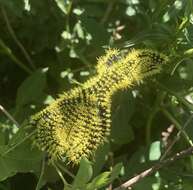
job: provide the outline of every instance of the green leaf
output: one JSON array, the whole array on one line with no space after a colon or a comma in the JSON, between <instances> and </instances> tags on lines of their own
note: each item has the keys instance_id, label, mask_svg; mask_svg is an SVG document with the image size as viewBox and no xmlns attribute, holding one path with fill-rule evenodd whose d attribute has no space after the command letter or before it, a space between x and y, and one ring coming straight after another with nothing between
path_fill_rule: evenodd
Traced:
<instances>
[{"instance_id":1,"label":"green leaf","mask_svg":"<svg viewBox=\"0 0 193 190\"><path fill-rule=\"evenodd\" d=\"M59 178L57 171L56 173L56 169L51 165L47 164L45 165L45 169L42 181L42 186L47 183L54 183L60 179L60 176ZM36 176L40 177L39 176L40 174L39 170L36 174Z\"/></svg>"},{"instance_id":2,"label":"green leaf","mask_svg":"<svg viewBox=\"0 0 193 190\"><path fill-rule=\"evenodd\" d=\"M10 147L14 146L19 143L24 141L26 139L30 139L25 137L28 137L26 136L30 137L30 133L28 134L25 128L25 127L27 123L25 121L18 130L11 138L8 143L9 148Z\"/></svg>"},{"instance_id":3,"label":"green leaf","mask_svg":"<svg viewBox=\"0 0 193 190\"><path fill-rule=\"evenodd\" d=\"M91 161L90 163L87 159L83 158L80 163L80 166L77 174L73 182L72 189L74 190L78 190L76 189L81 188L85 187L86 183L90 180L93 174L93 170L91 165Z\"/></svg>"},{"instance_id":4,"label":"green leaf","mask_svg":"<svg viewBox=\"0 0 193 190\"><path fill-rule=\"evenodd\" d=\"M98 174L101 170L106 161L106 157L110 149L110 147L109 143L105 143L104 145L99 146L96 152L95 153L95 159L93 167L93 176L99 175Z\"/></svg>"},{"instance_id":5,"label":"green leaf","mask_svg":"<svg viewBox=\"0 0 193 190\"><path fill-rule=\"evenodd\" d=\"M161 150L160 141L155 141L157 142L153 142L150 147L149 154L149 159L150 161L154 161L159 159L161 155Z\"/></svg>"},{"instance_id":6,"label":"green leaf","mask_svg":"<svg viewBox=\"0 0 193 190\"><path fill-rule=\"evenodd\" d=\"M108 172L104 172L99 175L93 179L91 183L88 184L86 190L92 190L100 188L105 186L114 181L119 175L123 167L123 164L121 163L116 164L113 168L112 171Z\"/></svg>"},{"instance_id":7,"label":"green leaf","mask_svg":"<svg viewBox=\"0 0 193 190\"><path fill-rule=\"evenodd\" d=\"M129 124L130 119L132 115L134 112L134 100L132 96L131 92L125 91L127 92L122 92L117 94L117 95L113 100L113 104L112 125L111 138L114 143L119 144L124 144L128 143L134 139L134 135L131 127Z\"/></svg>"},{"instance_id":8,"label":"green leaf","mask_svg":"<svg viewBox=\"0 0 193 190\"><path fill-rule=\"evenodd\" d=\"M86 190L92 190L106 186L109 182L109 177L111 172L104 172L102 173L93 179L92 182L87 185Z\"/></svg>"},{"instance_id":9,"label":"green leaf","mask_svg":"<svg viewBox=\"0 0 193 190\"><path fill-rule=\"evenodd\" d=\"M0 131L0 145L4 145L5 143L5 134L1 129ZM1 124L0 122L0 126L1 128Z\"/></svg>"},{"instance_id":10,"label":"green leaf","mask_svg":"<svg viewBox=\"0 0 193 190\"><path fill-rule=\"evenodd\" d=\"M84 16L81 17L82 25L82 26L87 33L87 36L89 33L91 40L92 44L96 47L101 47L101 46L106 44L109 39L109 35L105 28L94 19L90 18L89 18L84 15Z\"/></svg>"},{"instance_id":11,"label":"green leaf","mask_svg":"<svg viewBox=\"0 0 193 190\"><path fill-rule=\"evenodd\" d=\"M24 0L12 0L14 1L10 0L0 0L0 5L2 5L9 9L11 12L12 13L13 13L17 16L21 16L22 12L24 9Z\"/></svg>"},{"instance_id":12,"label":"green leaf","mask_svg":"<svg viewBox=\"0 0 193 190\"><path fill-rule=\"evenodd\" d=\"M22 106L30 103L41 102L46 96L46 94L44 92L46 85L46 74L43 70L39 70L35 72L30 76L22 83L18 89L17 94L16 102L17 106Z\"/></svg>"},{"instance_id":13,"label":"green leaf","mask_svg":"<svg viewBox=\"0 0 193 190\"><path fill-rule=\"evenodd\" d=\"M44 92L46 88L47 84L46 79L46 74L44 70L39 70L35 72L30 76L22 83L18 89L17 93L16 102L16 106L15 115L14 115L18 122L21 122L32 114L37 110L38 111L37 107L38 108L40 107L44 104L44 100L45 100L47 96L45 92Z\"/></svg>"},{"instance_id":14,"label":"green leaf","mask_svg":"<svg viewBox=\"0 0 193 190\"><path fill-rule=\"evenodd\" d=\"M129 159L124 162L124 167L125 173L124 171L125 175L122 177L126 180L127 178L131 178L132 177L134 173L138 173L146 169L148 166L146 162L146 152L149 150L146 148L142 147L138 147L138 148L132 155Z\"/></svg>"},{"instance_id":15,"label":"green leaf","mask_svg":"<svg viewBox=\"0 0 193 190\"><path fill-rule=\"evenodd\" d=\"M148 190L152 189L150 190L157 190L161 189L156 187L159 187L159 183L160 183L156 178L155 176L149 176L145 178L143 179L145 180L142 180L137 183L136 184L134 188L134 190L141 190L145 189L145 190L147 189Z\"/></svg>"},{"instance_id":16,"label":"green leaf","mask_svg":"<svg viewBox=\"0 0 193 190\"><path fill-rule=\"evenodd\" d=\"M68 14L70 10L71 4L70 0L55 0L55 1L57 5L64 14Z\"/></svg>"},{"instance_id":17,"label":"green leaf","mask_svg":"<svg viewBox=\"0 0 193 190\"><path fill-rule=\"evenodd\" d=\"M36 149L32 149L31 146L31 142L27 141L24 143L23 143L8 153L4 155L4 153L11 147L7 146L0 146L0 166L1 170L0 175L0 181L2 181L9 177L13 176L14 175L19 172L34 172L39 170L41 162L42 154L41 152Z\"/></svg>"},{"instance_id":18,"label":"green leaf","mask_svg":"<svg viewBox=\"0 0 193 190\"><path fill-rule=\"evenodd\" d=\"M119 163L115 165L112 170L110 176L110 182L114 181L119 175L123 167L123 164L121 163Z\"/></svg>"}]
</instances>

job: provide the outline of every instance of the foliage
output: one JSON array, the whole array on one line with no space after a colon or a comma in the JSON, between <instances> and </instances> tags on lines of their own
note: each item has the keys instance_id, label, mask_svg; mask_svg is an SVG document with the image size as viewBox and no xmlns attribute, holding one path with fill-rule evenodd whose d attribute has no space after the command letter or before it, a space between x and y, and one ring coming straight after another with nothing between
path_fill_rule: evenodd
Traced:
<instances>
[{"instance_id":1,"label":"foliage","mask_svg":"<svg viewBox=\"0 0 193 190\"><path fill-rule=\"evenodd\" d=\"M193 29L193 5L192 0L159 0L155 1L149 0L76 0L72 1L68 0L43 0L39 1L21 0L0 0L0 78L0 103L12 116L11 118L0 112L0 189L4 190L41 189L63 189L63 183L66 190L79 189L89 190L100 189L108 189L118 186L139 172L151 166L162 157L173 139L177 141L166 156L170 155L192 145L193 135L192 122L193 100ZM94 67L97 57L103 54L105 49L110 46L123 49L136 48L147 48L159 50L169 56L170 63L159 76L145 82L141 85L117 94L113 101L112 132L108 142L97 150L94 163L82 160L79 168L61 163L52 166L47 163L43 153L32 147L22 128L18 131L17 122L21 127L30 116L43 108L54 100L58 94L75 86L89 78L94 72ZM168 189L184 189L189 190L193 189L192 181L193 163L193 157L189 156L185 159L180 160L137 183L132 189L138 190L145 189L159 190ZM13 118L17 121L13 122Z\"/></svg>"}]
</instances>

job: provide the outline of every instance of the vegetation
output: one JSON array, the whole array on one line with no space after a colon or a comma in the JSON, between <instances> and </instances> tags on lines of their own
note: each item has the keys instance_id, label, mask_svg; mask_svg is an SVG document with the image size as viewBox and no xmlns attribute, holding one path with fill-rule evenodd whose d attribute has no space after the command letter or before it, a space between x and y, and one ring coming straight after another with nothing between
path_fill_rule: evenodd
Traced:
<instances>
[{"instance_id":1,"label":"vegetation","mask_svg":"<svg viewBox=\"0 0 193 190\"><path fill-rule=\"evenodd\" d=\"M192 190L193 166L192 146L193 134L192 124L193 120L193 15L193 5L192 0L109 0L52 0L31 1L27 0L0 0L0 113L0 189L5 190L47 189L58 190L62 189L69 190L122 189L116 187L131 187L135 190L149 189L156 190L172 189L179 190ZM118 48L125 52L132 48L140 49L147 48L161 52L169 57L169 62L164 68L162 73L145 81L140 85L118 93L113 97L111 134L107 142L98 148L93 160L82 159L79 165L66 164L66 159L50 163L48 161L47 155L32 145L30 134L22 127L28 122L29 118L50 104L62 93L74 87L78 87L95 73L96 58L104 54L105 50L110 47ZM132 178L137 174L143 172L143 180ZM128 180L133 179L135 184Z\"/></svg>"}]
</instances>

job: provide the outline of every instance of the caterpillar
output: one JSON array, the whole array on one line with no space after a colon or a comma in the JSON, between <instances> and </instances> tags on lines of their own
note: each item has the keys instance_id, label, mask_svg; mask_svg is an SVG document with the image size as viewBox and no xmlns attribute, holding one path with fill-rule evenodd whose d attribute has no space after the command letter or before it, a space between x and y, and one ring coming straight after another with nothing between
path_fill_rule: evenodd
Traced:
<instances>
[{"instance_id":1,"label":"caterpillar","mask_svg":"<svg viewBox=\"0 0 193 190\"><path fill-rule=\"evenodd\" d=\"M65 156L68 160L74 164L78 164L83 156L90 159L100 145L106 141L110 133L111 123L111 107L113 95L118 91L133 86L142 80L150 76L160 73L162 66L168 62L168 57L153 50L143 49L136 50L134 49L124 54L123 54L117 49L108 49L105 54L105 55L99 58L96 65L96 74L80 86L72 89L64 93L50 105L35 115L31 116L30 123L35 132L32 138L34 144L49 155L51 161L61 159Z\"/></svg>"}]
</instances>

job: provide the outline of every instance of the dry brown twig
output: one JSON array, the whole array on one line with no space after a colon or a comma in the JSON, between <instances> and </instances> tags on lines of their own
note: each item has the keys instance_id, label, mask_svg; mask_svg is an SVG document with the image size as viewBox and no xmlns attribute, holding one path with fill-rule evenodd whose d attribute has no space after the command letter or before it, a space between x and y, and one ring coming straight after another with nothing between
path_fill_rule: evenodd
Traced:
<instances>
[{"instance_id":1,"label":"dry brown twig","mask_svg":"<svg viewBox=\"0 0 193 190\"><path fill-rule=\"evenodd\" d=\"M193 154L193 146L187 149L180 151L182 152L177 153L173 156L167 159L165 159L168 154L172 148L179 139L182 134L183 131L187 126L193 118L193 115L191 115L189 119L188 119L184 125L181 130L179 130L176 136L165 151L161 158L160 158L159 162L150 168L144 171L132 178L127 181L120 186L112 190L130 189L132 189L132 186L141 180L150 175L154 173L165 166L174 162L177 160L181 159L192 154Z\"/></svg>"},{"instance_id":2,"label":"dry brown twig","mask_svg":"<svg viewBox=\"0 0 193 190\"><path fill-rule=\"evenodd\" d=\"M193 147L190 147L186 149L181 151L182 152L177 153L173 156L169 158L162 161L160 161L156 164L150 168L144 171L132 178L127 181L118 187L113 189L114 190L133 189L132 188L132 186L146 177L149 176L165 166L174 162L187 156L191 156L189 155L193 154Z\"/></svg>"},{"instance_id":3,"label":"dry brown twig","mask_svg":"<svg viewBox=\"0 0 193 190\"><path fill-rule=\"evenodd\" d=\"M160 161L164 160L167 155L168 155L170 151L176 143L180 138L182 134L185 129L189 124L192 120L193 118L193 113L185 123L184 126L180 129L182 130L179 130L175 138L171 141L169 145L163 154L160 159Z\"/></svg>"}]
</instances>

